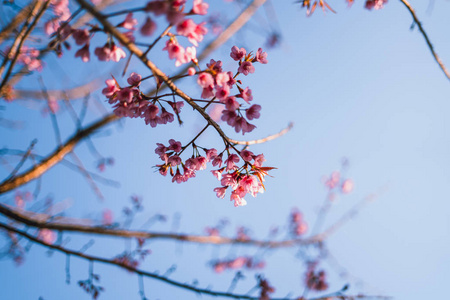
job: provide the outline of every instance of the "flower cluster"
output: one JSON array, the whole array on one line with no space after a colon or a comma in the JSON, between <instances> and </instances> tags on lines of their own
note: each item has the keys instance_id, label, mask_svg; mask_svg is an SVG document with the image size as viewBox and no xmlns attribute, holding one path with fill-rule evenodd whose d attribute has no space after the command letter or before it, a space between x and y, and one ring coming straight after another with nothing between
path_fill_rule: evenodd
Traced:
<instances>
[{"instance_id":1,"label":"flower cluster","mask_svg":"<svg viewBox=\"0 0 450 300\"><path fill-rule=\"evenodd\" d=\"M248 257L242 256L234 259L228 260L217 261L213 262L213 268L216 273L220 273L228 269L229 270L234 270L244 268L251 270L255 270L264 268L265 266L265 262L263 261L255 261L252 257Z\"/></svg>"},{"instance_id":2,"label":"flower cluster","mask_svg":"<svg viewBox=\"0 0 450 300\"><path fill-rule=\"evenodd\" d=\"M169 147L157 142L158 147L155 149L155 153L159 155L160 159L165 163L157 166L161 175L166 176L168 171L172 177L172 182L176 182L178 183L185 182L189 179L195 177L195 172L197 171L206 169L206 164L211 161L213 165L217 164L216 160L217 158L217 150L213 148L211 149L203 149L205 153L205 156L200 155L197 146L193 145L196 153L183 162L179 155L185 149L181 146L181 142L170 139L169 142ZM173 171L175 167L177 171ZM182 172L179 170L182 169Z\"/></svg>"},{"instance_id":3,"label":"flower cluster","mask_svg":"<svg viewBox=\"0 0 450 300\"><path fill-rule=\"evenodd\" d=\"M308 269L305 276L305 283L307 287L311 290L316 291L323 291L327 289L328 289L328 284L326 281L326 275L325 271L321 270L319 271L315 271L315 266L317 265L313 263L308 266Z\"/></svg>"},{"instance_id":4,"label":"flower cluster","mask_svg":"<svg viewBox=\"0 0 450 300\"><path fill-rule=\"evenodd\" d=\"M353 181L350 179L343 179L340 172L336 171L330 175L330 176L323 181L325 185L329 190L331 192L337 189L342 193L345 194L352 192L354 185Z\"/></svg>"},{"instance_id":5,"label":"flower cluster","mask_svg":"<svg viewBox=\"0 0 450 300\"><path fill-rule=\"evenodd\" d=\"M38 59L40 52L40 51L34 48L25 46L21 46L20 52L17 59L18 62L26 66L29 71L33 71L36 70L41 71L43 67L41 60Z\"/></svg>"},{"instance_id":6,"label":"flower cluster","mask_svg":"<svg viewBox=\"0 0 450 300\"><path fill-rule=\"evenodd\" d=\"M302 213L297 209L294 208L291 213L289 223L289 230L291 235L295 237L297 237L306 233L308 229L308 225L307 224L304 220Z\"/></svg>"},{"instance_id":7,"label":"flower cluster","mask_svg":"<svg viewBox=\"0 0 450 300\"><path fill-rule=\"evenodd\" d=\"M224 72L222 68L222 62L211 59L209 64L207 64L207 69L203 71L198 75L197 82L202 89L201 97L204 99L217 99L226 107L222 112L221 119L238 132L242 131L242 134L252 131L256 127L248 122L243 115L241 111L245 110L245 115L248 120L256 119L260 117L261 106L255 104L246 109L241 108L242 105L236 100L240 98L244 100L247 105L253 100L252 92L249 87L243 88L239 86L236 77L240 74L246 75L256 72L253 63L258 62L263 64L267 64L267 53L263 52L260 47L254 56L252 53L247 54L246 49L233 46L230 55L239 65L238 69L235 75L230 71ZM235 85L239 93L232 95L231 90Z\"/></svg>"},{"instance_id":8,"label":"flower cluster","mask_svg":"<svg viewBox=\"0 0 450 300\"><path fill-rule=\"evenodd\" d=\"M121 88L115 79L106 80L107 87L102 90L103 95L107 96L109 104L114 104L114 112L117 116L135 118L139 117L144 119L146 124L155 127L159 124L166 124L174 121L174 114L168 112L161 102L167 102L175 114L178 116L184 104L183 102L169 101L163 100L158 97L147 97L140 91L139 86L142 79L141 75L133 72L127 80L129 86Z\"/></svg>"},{"instance_id":9,"label":"flower cluster","mask_svg":"<svg viewBox=\"0 0 450 300\"><path fill-rule=\"evenodd\" d=\"M214 176L220 181L222 186L213 189L219 199L224 197L228 188L232 189L230 200L233 201L235 206L243 206L247 203L244 197L247 193L255 197L259 193L264 193L264 188L263 181L269 170L274 169L269 167L262 167L262 164L265 160L263 154L255 155L250 150L243 150L238 154L231 154L227 151L228 155L227 159L223 162L223 155L227 148L220 155L215 148L207 149L193 144L194 154L189 158L183 162L180 155L186 148L181 146L181 142L170 139L168 145L158 143L155 152L164 163L160 165L156 165L161 175L166 176L168 172L172 178L172 182L182 183L196 176L196 171L202 170L206 169L208 162L219 169L211 171ZM240 167L236 165L240 160L239 155L244 161L244 165ZM205 152L204 156L200 155L198 148L200 148Z\"/></svg>"},{"instance_id":10,"label":"flower cluster","mask_svg":"<svg viewBox=\"0 0 450 300\"><path fill-rule=\"evenodd\" d=\"M255 155L250 150L244 150L240 152L240 157L244 160L244 164L241 168L236 165L240 160L239 156L235 154L229 154L228 158L224 161L224 167L221 167L221 161L218 170L213 170L212 173L220 181L222 186L214 189L218 198L225 198L226 190L231 189L230 201L234 201L234 206L242 206L247 204L246 200L244 198L247 193L255 197L259 193L264 193L264 188L263 181L269 170L274 169L269 167L262 167L262 164L265 160L263 154Z\"/></svg>"},{"instance_id":11,"label":"flower cluster","mask_svg":"<svg viewBox=\"0 0 450 300\"><path fill-rule=\"evenodd\" d=\"M373 9L378 10L383 8L384 6L388 1L389 0L367 0L365 4L365 8L371 10Z\"/></svg>"}]
</instances>

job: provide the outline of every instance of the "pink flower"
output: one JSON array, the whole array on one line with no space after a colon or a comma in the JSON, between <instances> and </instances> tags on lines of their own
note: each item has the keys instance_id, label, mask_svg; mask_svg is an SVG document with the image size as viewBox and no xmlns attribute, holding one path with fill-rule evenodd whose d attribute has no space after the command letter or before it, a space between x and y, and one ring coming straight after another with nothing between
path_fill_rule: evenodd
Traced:
<instances>
[{"instance_id":1,"label":"pink flower","mask_svg":"<svg viewBox=\"0 0 450 300\"><path fill-rule=\"evenodd\" d=\"M90 36L88 29L78 29L73 31L72 36L74 38L77 45L83 45L89 42Z\"/></svg>"},{"instance_id":2,"label":"pink flower","mask_svg":"<svg viewBox=\"0 0 450 300\"><path fill-rule=\"evenodd\" d=\"M168 158L168 163L172 166L176 166L180 164L181 164L182 160L181 159L178 155L173 155Z\"/></svg>"},{"instance_id":3,"label":"pink flower","mask_svg":"<svg viewBox=\"0 0 450 300\"><path fill-rule=\"evenodd\" d=\"M216 87L216 91L215 96L220 100L224 100L229 96L230 92L229 86L225 85L220 87L221 86Z\"/></svg>"},{"instance_id":4,"label":"pink flower","mask_svg":"<svg viewBox=\"0 0 450 300\"><path fill-rule=\"evenodd\" d=\"M254 166L257 167L262 167L263 162L266 161L263 154L261 154L257 155L254 159Z\"/></svg>"},{"instance_id":5,"label":"pink flower","mask_svg":"<svg viewBox=\"0 0 450 300\"><path fill-rule=\"evenodd\" d=\"M141 27L140 32L143 36L148 36L152 35L155 31L157 27L156 23L149 17L147 17L145 22L143 26Z\"/></svg>"},{"instance_id":6,"label":"pink flower","mask_svg":"<svg viewBox=\"0 0 450 300\"><path fill-rule=\"evenodd\" d=\"M220 61L216 61L212 59L211 59L209 64L207 64L207 67L215 73L219 73L223 71L222 68L222 62Z\"/></svg>"},{"instance_id":7,"label":"pink flower","mask_svg":"<svg viewBox=\"0 0 450 300\"><path fill-rule=\"evenodd\" d=\"M202 23L196 25L194 32L193 32L188 35L188 39L193 45L198 46L198 43L196 42L200 42L202 41L204 36L208 31L206 27L205 26L206 22L202 22Z\"/></svg>"},{"instance_id":8,"label":"pink flower","mask_svg":"<svg viewBox=\"0 0 450 300\"><path fill-rule=\"evenodd\" d=\"M196 72L195 68L191 67L189 67L187 72L189 76L192 76L196 74Z\"/></svg>"},{"instance_id":9,"label":"pink flower","mask_svg":"<svg viewBox=\"0 0 450 300\"><path fill-rule=\"evenodd\" d=\"M354 184L352 180L349 179L345 180L342 184L341 189L342 193L348 194L349 193L353 190L354 186Z\"/></svg>"},{"instance_id":10,"label":"pink flower","mask_svg":"<svg viewBox=\"0 0 450 300\"><path fill-rule=\"evenodd\" d=\"M90 58L89 44L86 44L85 46L81 48L75 53L75 57L79 57L81 58L83 62L89 62Z\"/></svg>"},{"instance_id":11,"label":"pink flower","mask_svg":"<svg viewBox=\"0 0 450 300\"><path fill-rule=\"evenodd\" d=\"M214 97L214 89L212 85L204 88L203 88L201 96L201 98L206 99L208 99Z\"/></svg>"},{"instance_id":12,"label":"pink flower","mask_svg":"<svg viewBox=\"0 0 450 300\"><path fill-rule=\"evenodd\" d=\"M55 242L56 238L56 234L54 231L47 229L43 229L39 230L38 238L47 244L52 244Z\"/></svg>"},{"instance_id":13,"label":"pink flower","mask_svg":"<svg viewBox=\"0 0 450 300\"><path fill-rule=\"evenodd\" d=\"M197 25L192 19L185 19L176 26L177 35L178 34L183 36L187 36L186 37L194 33L195 30Z\"/></svg>"},{"instance_id":14,"label":"pink flower","mask_svg":"<svg viewBox=\"0 0 450 300\"><path fill-rule=\"evenodd\" d=\"M174 116L173 114L166 111L163 106L162 111L162 112L158 121L158 124L165 124L170 123L174 121Z\"/></svg>"},{"instance_id":15,"label":"pink flower","mask_svg":"<svg viewBox=\"0 0 450 300\"><path fill-rule=\"evenodd\" d=\"M170 139L169 142L170 146L168 148L169 150L173 150L175 152L180 152L182 149L181 142L177 141L173 140L175 139Z\"/></svg>"},{"instance_id":16,"label":"pink flower","mask_svg":"<svg viewBox=\"0 0 450 300\"><path fill-rule=\"evenodd\" d=\"M60 26L58 19L52 19L48 21L44 24L44 32L49 36L56 32Z\"/></svg>"},{"instance_id":17,"label":"pink flower","mask_svg":"<svg viewBox=\"0 0 450 300\"><path fill-rule=\"evenodd\" d=\"M216 166L220 168L222 164L222 154L223 156L222 152L221 154L217 156L213 159L212 164L215 168Z\"/></svg>"},{"instance_id":18,"label":"pink flower","mask_svg":"<svg viewBox=\"0 0 450 300\"><path fill-rule=\"evenodd\" d=\"M109 47L108 43L102 47L98 47L94 50L94 54L97 56L100 61L108 61L110 60L111 50Z\"/></svg>"},{"instance_id":19,"label":"pink flower","mask_svg":"<svg viewBox=\"0 0 450 300\"><path fill-rule=\"evenodd\" d=\"M185 53L185 57L184 59L186 63L191 61L195 63L197 63L196 52L196 48L192 46L193 47L187 47Z\"/></svg>"},{"instance_id":20,"label":"pink flower","mask_svg":"<svg viewBox=\"0 0 450 300\"><path fill-rule=\"evenodd\" d=\"M172 39L169 39L166 43L166 47L163 48L163 50L167 50L169 55L170 60L171 59L176 59L176 61L175 66L179 66L182 64L186 63L185 56L185 49L179 45L178 44L177 42Z\"/></svg>"},{"instance_id":21,"label":"pink flower","mask_svg":"<svg viewBox=\"0 0 450 300\"><path fill-rule=\"evenodd\" d=\"M226 166L226 170L227 172L234 169L236 167L235 164L236 163L240 161L239 156L235 154L231 154L225 161Z\"/></svg>"},{"instance_id":22,"label":"pink flower","mask_svg":"<svg viewBox=\"0 0 450 300\"><path fill-rule=\"evenodd\" d=\"M216 84L219 86L223 86L228 85L229 80L230 82L230 77L228 73L222 72L220 73L218 73L215 77Z\"/></svg>"},{"instance_id":23,"label":"pink flower","mask_svg":"<svg viewBox=\"0 0 450 300\"><path fill-rule=\"evenodd\" d=\"M217 157L217 150L213 148L209 149L205 149L206 159L208 163L210 161Z\"/></svg>"},{"instance_id":24,"label":"pink flower","mask_svg":"<svg viewBox=\"0 0 450 300\"><path fill-rule=\"evenodd\" d=\"M126 57L126 53L120 48L113 44L111 49L110 58L113 61L117 62L121 59Z\"/></svg>"},{"instance_id":25,"label":"pink flower","mask_svg":"<svg viewBox=\"0 0 450 300\"><path fill-rule=\"evenodd\" d=\"M116 95L117 95L117 99L124 102L131 103L133 99L134 94L133 93L132 89L128 88L124 88L120 90L119 90Z\"/></svg>"},{"instance_id":26,"label":"pink flower","mask_svg":"<svg viewBox=\"0 0 450 300\"><path fill-rule=\"evenodd\" d=\"M246 54L246 50L244 48L240 48L240 50L237 46L233 46L231 49L231 51L230 55L235 61L239 61L244 58Z\"/></svg>"},{"instance_id":27,"label":"pink flower","mask_svg":"<svg viewBox=\"0 0 450 300\"><path fill-rule=\"evenodd\" d=\"M211 74L210 73L202 72L204 73L200 73L198 77L197 82L201 87L206 88L214 85L214 80Z\"/></svg>"},{"instance_id":28,"label":"pink flower","mask_svg":"<svg viewBox=\"0 0 450 300\"><path fill-rule=\"evenodd\" d=\"M234 189L238 186L238 184L233 174L224 174L222 177L221 182L222 186L226 187L230 186L233 190Z\"/></svg>"},{"instance_id":29,"label":"pink flower","mask_svg":"<svg viewBox=\"0 0 450 300\"><path fill-rule=\"evenodd\" d=\"M252 90L248 88L250 87L246 87L244 90L240 90L241 93L240 94L238 97L240 97L249 104L251 103L249 102L253 100L252 91Z\"/></svg>"},{"instance_id":30,"label":"pink flower","mask_svg":"<svg viewBox=\"0 0 450 300\"><path fill-rule=\"evenodd\" d=\"M168 149L162 144L161 143L157 143L158 147L155 149L155 153L159 155L162 160L166 160L163 158L165 157L165 153Z\"/></svg>"},{"instance_id":31,"label":"pink flower","mask_svg":"<svg viewBox=\"0 0 450 300\"><path fill-rule=\"evenodd\" d=\"M371 10L373 9L378 10L383 8L384 6L388 1L389 0L367 0L365 4L365 8Z\"/></svg>"},{"instance_id":32,"label":"pink flower","mask_svg":"<svg viewBox=\"0 0 450 300\"><path fill-rule=\"evenodd\" d=\"M244 161L250 162L253 158L254 154L251 151L247 150L242 150L240 154Z\"/></svg>"},{"instance_id":33,"label":"pink flower","mask_svg":"<svg viewBox=\"0 0 450 300\"><path fill-rule=\"evenodd\" d=\"M205 15L207 14L207 10L209 6L209 4L207 3L203 3L203 0L194 0L193 5L192 12L195 14L201 15Z\"/></svg>"},{"instance_id":34,"label":"pink flower","mask_svg":"<svg viewBox=\"0 0 450 300\"><path fill-rule=\"evenodd\" d=\"M211 172L213 175L214 176L219 180L223 179L222 178L222 174L224 170L223 167L222 169L216 170L212 170Z\"/></svg>"},{"instance_id":35,"label":"pink flower","mask_svg":"<svg viewBox=\"0 0 450 300\"><path fill-rule=\"evenodd\" d=\"M338 184L340 180L340 173L337 171L336 171L331 174L331 175L325 182L325 186L331 189L335 188Z\"/></svg>"},{"instance_id":36,"label":"pink flower","mask_svg":"<svg viewBox=\"0 0 450 300\"><path fill-rule=\"evenodd\" d=\"M102 90L102 94L109 98L110 97L116 92L120 90L117 87L114 79L109 79L105 81L107 87Z\"/></svg>"},{"instance_id":37,"label":"pink flower","mask_svg":"<svg viewBox=\"0 0 450 300\"><path fill-rule=\"evenodd\" d=\"M234 207L243 206L247 205L247 204L246 200L239 195L239 194L234 191L231 193L230 200L230 201L234 201Z\"/></svg>"},{"instance_id":38,"label":"pink flower","mask_svg":"<svg viewBox=\"0 0 450 300\"><path fill-rule=\"evenodd\" d=\"M235 120L234 129L235 127L235 132L237 133L242 130L242 131L243 136L246 132L250 132L256 128L256 126L249 123L242 117L237 117Z\"/></svg>"},{"instance_id":39,"label":"pink flower","mask_svg":"<svg viewBox=\"0 0 450 300\"><path fill-rule=\"evenodd\" d=\"M133 30L137 29L135 27L138 23L136 19L134 18L132 13L128 13L124 21L118 25L118 27L122 27L129 30Z\"/></svg>"},{"instance_id":40,"label":"pink flower","mask_svg":"<svg viewBox=\"0 0 450 300\"><path fill-rule=\"evenodd\" d=\"M245 61L241 63L238 69L238 71L246 76L250 73L254 73L255 72L255 68L254 67L250 61Z\"/></svg>"},{"instance_id":41,"label":"pink flower","mask_svg":"<svg viewBox=\"0 0 450 300\"><path fill-rule=\"evenodd\" d=\"M154 1L151 1L147 3L145 10L147 12L152 12L157 16L168 13L169 8L169 4L167 1L163 0L158 0Z\"/></svg>"},{"instance_id":42,"label":"pink flower","mask_svg":"<svg viewBox=\"0 0 450 300\"><path fill-rule=\"evenodd\" d=\"M110 226L113 222L113 214L111 210L109 209L105 209L102 214L102 224L105 226Z\"/></svg>"},{"instance_id":43,"label":"pink flower","mask_svg":"<svg viewBox=\"0 0 450 300\"><path fill-rule=\"evenodd\" d=\"M261 106L256 104L254 105L253 105L249 108L246 111L246 116L248 120L258 119L260 116L260 114Z\"/></svg>"},{"instance_id":44,"label":"pink flower","mask_svg":"<svg viewBox=\"0 0 450 300\"><path fill-rule=\"evenodd\" d=\"M136 87L140 85L142 77L138 74L134 72L133 73L132 72L127 80L127 82L132 86L136 86Z\"/></svg>"},{"instance_id":45,"label":"pink flower","mask_svg":"<svg viewBox=\"0 0 450 300\"><path fill-rule=\"evenodd\" d=\"M255 60L263 64L267 64L268 62L267 57L267 53L262 51L262 48L259 48L257 51L256 55L255 56Z\"/></svg>"},{"instance_id":46,"label":"pink flower","mask_svg":"<svg viewBox=\"0 0 450 300\"><path fill-rule=\"evenodd\" d=\"M175 182L180 183L184 181L183 177L180 172L179 169L177 169L176 174L173 176L172 181L173 182Z\"/></svg>"},{"instance_id":47,"label":"pink flower","mask_svg":"<svg viewBox=\"0 0 450 300\"><path fill-rule=\"evenodd\" d=\"M226 121L228 125L232 126L234 127L236 122L237 116L236 112L234 111L227 110L223 110L221 119L222 121Z\"/></svg>"},{"instance_id":48,"label":"pink flower","mask_svg":"<svg viewBox=\"0 0 450 300\"><path fill-rule=\"evenodd\" d=\"M239 108L240 104L236 101L235 97L231 96L232 97L228 97L220 101L222 102L220 103L224 103L227 110L230 111L234 111Z\"/></svg>"}]
</instances>

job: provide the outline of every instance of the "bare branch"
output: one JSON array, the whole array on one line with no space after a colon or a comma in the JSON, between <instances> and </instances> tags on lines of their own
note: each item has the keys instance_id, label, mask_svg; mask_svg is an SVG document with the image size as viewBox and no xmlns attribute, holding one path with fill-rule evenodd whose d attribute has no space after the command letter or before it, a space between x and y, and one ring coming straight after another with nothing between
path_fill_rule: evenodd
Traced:
<instances>
[{"instance_id":1,"label":"bare branch","mask_svg":"<svg viewBox=\"0 0 450 300\"><path fill-rule=\"evenodd\" d=\"M265 241L248 239L248 240L223 237L219 236L206 236L182 234L153 232L128 230L117 228L112 228L97 226L92 226L80 225L80 220L59 217L55 217L45 214L41 214L18 210L4 204L0 204L0 213L7 217L26 225L42 229L44 228L54 230L61 231L82 233L129 238L162 239L189 242L193 243L222 245L225 244L236 244L268 248L283 248L306 245L315 244L322 241L315 236L306 239L298 238L289 240L277 241L269 240Z\"/></svg>"},{"instance_id":2,"label":"bare branch","mask_svg":"<svg viewBox=\"0 0 450 300\"><path fill-rule=\"evenodd\" d=\"M17 14L5 27L1 29L0 34L0 44L2 43L4 39L8 38L11 33L18 28L21 23L29 16L36 4L39 0L35 0L31 2L30 3L30 4L22 9Z\"/></svg>"},{"instance_id":3,"label":"bare branch","mask_svg":"<svg viewBox=\"0 0 450 300\"><path fill-rule=\"evenodd\" d=\"M35 179L39 177L64 158L67 154L71 152L80 141L92 134L97 130L110 123L119 119L115 114L111 114L79 131L65 142L64 144L59 147L42 161L26 171L0 183L0 195L10 191Z\"/></svg>"},{"instance_id":4,"label":"bare branch","mask_svg":"<svg viewBox=\"0 0 450 300\"><path fill-rule=\"evenodd\" d=\"M418 26L419 30L422 34L433 56L441 69L444 73L446 77L450 80L450 74L439 57L438 56L434 49L434 48L423 27L414 10L410 4L407 0L400 0L405 6L408 10L410 12L415 24Z\"/></svg>"},{"instance_id":5,"label":"bare branch","mask_svg":"<svg viewBox=\"0 0 450 300\"><path fill-rule=\"evenodd\" d=\"M275 134L261 139L248 141L239 141L231 139L229 139L230 142L239 145L251 145L263 143L273 140L289 132L293 127L293 123L291 121L286 128Z\"/></svg>"},{"instance_id":6,"label":"bare branch","mask_svg":"<svg viewBox=\"0 0 450 300\"><path fill-rule=\"evenodd\" d=\"M70 255L85 259L89 261L102 263L119 267L128 271L145 277L152 278L176 287L193 292L201 294L216 296L235 299L259 300L260 297L216 291L210 289L200 288L193 285L182 283L154 273L134 268L131 266L123 264L112 259L106 259L106 258L89 255L81 252L68 249L58 245L48 244L25 232L19 230L6 224L0 223L0 227L17 234L29 240L30 241L60 252ZM308 299L311 300L344 299L360 299L367 298L390 299L389 297L381 296L368 296L362 295L348 296L339 294L337 295L328 295L324 297L319 297ZM270 298L273 300L297 300L300 298Z\"/></svg>"}]
</instances>

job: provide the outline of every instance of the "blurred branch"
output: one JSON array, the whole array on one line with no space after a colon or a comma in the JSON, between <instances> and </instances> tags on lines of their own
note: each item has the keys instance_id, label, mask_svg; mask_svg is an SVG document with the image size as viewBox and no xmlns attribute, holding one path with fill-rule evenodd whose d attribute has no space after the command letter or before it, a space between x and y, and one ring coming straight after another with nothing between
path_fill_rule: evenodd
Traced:
<instances>
[{"instance_id":1,"label":"blurred branch","mask_svg":"<svg viewBox=\"0 0 450 300\"><path fill-rule=\"evenodd\" d=\"M84 176L84 172L88 172L91 177L95 180L104 184L105 184L117 187L120 186L120 182L110 179L106 178L100 175L93 172L90 172L86 170L81 170L79 166L65 159L61 160L61 164L62 164L73 170L79 171ZM26 152L26 151L21 150L9 149L0 149L0 156L6 154L10 155L21 156L23 157ZM30 156L30 157L37 158L42 160L45 158L42 156L38 155L34 153L33 152Z\"/></svg>"},{"instance_id":2,"label":"blurred branch","mask_svg":"<svg viewBox=\"0 0 450 300\"><path fill-rule=\"evenodd\" d=\"M46 93L51 97L57 100L61 99L65 99L69 100L72 99L76 99L84 97L96 89L100 86L100 80L95 80L88 83L70 89L64 90L47 90ZM15 99L46 99L46 95L43 91L25 90L18 89L14 89L11 96Z\"/></svg>"},{"instance_id":3,"label":"blurred branch","mask_svg":"<svg viewBox=\"0 0 450 300\"><path fill-rule=\"evenodd\" d=\"M21 211L0 203L0 214L29 226L43 229L43 228L60 231L83 233L129 238L160 239L166 239L171 240L205 244L214 244L218 245L229 244L236 244L260 247L269 248L283 248L320 243L319 235L308 238L298 238L280 241L274 241L270 240L264 241L248 239L239 239L216 236L206 236L182 234L128 230L117 228L113 228L94 226L79 225L76 219L59 217L55 217L45 214L41 214L29 212L22 210Z\"/></svg>"},{"instance_id":4,"label":"blurred branch","mask_svg":"<svg viewBox=\"0 0 450 300\"><path fill-rule=\"evenodd\" d=\"M64 158L67 154L71 152L78 143L82 140L95 132L95 131L108 124L119 119L120 118L112 114L102 119L79 131L43 160L28 170L0 183L0 195L10 191L35 179L39 177Z\"/></svg>"},{"instance_id":5,"label":"blurred branch","mask_svg":"<svg viewBox=\"0 0 450 300\"><path fill-rule=\"evenodd\" d=\"M28 17L39 0L35 0L31 2L30 3L30 4L19 11L11 21L5 27L1 29L0 34L0 44L6 39L7 39L12 32L16 30L23 21Z\"/></svg>"},{"instance_id":6,"label":"blurred branch","mask_svg":"<svg viewBox=\"0 0 450 300\"><path fill-rule=\"evenodd\" d=\"M237 299L258 300L262 299L260 297L216 291L206 288L200 288L196 286L182 283L154 273L138 269L128 265L123 264L113 259L106 259L106 258L89 255L82 252L71 250L58 245L48 244L33 236L25 232L19 230L7 224L0 223L0 228L4 228L6 230L17 234L29 240L30 241L60 252L87 260L93 262L97 262L116 266L138 275L158 280L167 284L200 294L201 294ZM368 296L362 295L348 296L340 294L335 295L329 295L322 297L311 298L307 300L351 299L375 298L382 299L389 299L389 297L381 296ZM285 298L271 298L271 300L297 300L300 298L291 298L293 299Z\"/></svg>"},{"instance_id":7,"label":"blurred branch","mask_svg":"<svg viewBox=\"0 0 450 300\"><path fill-rule=\"evenodd\" d=\"M277 133L266 137L261 139L248 141L239 141L231 139L228 139L230 142L239 145L251 145L263 143L273 140L289 132L293 127L293 122L290 122L286 128Z\"/></svg>"},{"instance_id":8,"label":"blurred branch","mask_svg":"<svg viewBox=\"0 0 450 300\"><path fill-rule=\"evenodd\" d=\"M5 56L4 60L0 68L0 76L2 76L4 71L6 67L7 62L9 61L9 67L4 76L0 85L0 90L4 88L8 82L11 73L20 53L20 51L25 41L35 27L50 3L50 0L44 1L37 1L34 6L32 10L28 16L21 30L14 41L8 52Z\"/></svg>"},{"instance_id":9,"label":"blurred branch","mask_svg":"<svg viewBox=\"0 0 450 300\"><path fill-rule=\"evenodd\" d=\"M450 74L439 57L438 56L434 49L434 48L423 27L414 10L410 4L407 0L400 0L405 6L408 10L410 12L415 24L418 26L419 30L422 34L433 56L441 69L444 73L446 77L450 80Z\"/></svg>"}]
</instances>

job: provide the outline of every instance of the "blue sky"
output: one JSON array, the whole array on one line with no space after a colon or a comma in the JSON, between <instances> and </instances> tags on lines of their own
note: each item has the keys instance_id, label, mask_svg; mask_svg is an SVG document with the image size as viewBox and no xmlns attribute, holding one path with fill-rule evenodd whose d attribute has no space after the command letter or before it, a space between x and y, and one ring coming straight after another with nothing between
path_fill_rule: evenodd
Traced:
<instances>
[{"instance_id":1,"label":"blue sky","mask_svg":"<svg viewBox=\"0 0 450 300\"><path fill-rule=\"evenodd\" d=\"M248 226L257 237L264 238L273 224L285 225L291 207L298 207L311 225L326 194L321 178L340 168L341 159L346 156L351 164L346 174L356 183L354 192L337 200L327 220L330 225L356 203L368 195L377 193L376 200L327 240L331 253L353 278L339 278L325 262L324 267L330 270L331 290L337 290L349 281L353 292L387 295L410 300L438 297L447 294L445 282L450 276L449 205L450 159L448 155L450 146L448 113L450 84L436 64L417 29L411 30L412 18L399 1L391 1L381 11L367 11L360 0L349 10L341 0L330 4L338 13L323 13L319 10L311 17L290 1L273 1L283 36L281 47L269 51L269 64L257 66L256 73L242 79L253 89L254 101L262 106L261 118L254 124L259 128L247 138L258 138L277 132L292 121L296 124L289 134L269 143L251 147L255 153L264 153L267 165L278 167L266 181L267 192L255 198L248 197L248 206L236 208L226 199L217 199L212 190L218 184L209 172L198 173L197 178L179 186L156 173L152 166L159 162L154 152L157 143L173 138L188 142L205 123L186 108L186 123L181 129L175 124L152 129L141 120L128 120L94 136L93 140L102 155L114 157L117 163L103 175L121 182L121 188L101 187L106 200L97 199L82 176L63 167L56 167L44 176L40 200L51 194L56 201L72 200L66 214L77 217L99 219L104 208L111 208L118 220L122 220L121 209L129 204L129 195L143 196L145 209L133 222L137 228L157 212L168 216L169 222L152 226L152 230L170 230L176 214L181 215L179 232L202 233L204 227L216 224L219 219L226 218L232 222L227 231L231 236L238 225ZM90 299L75 283L87 278L88 263L74 258L71 262L72 284L65 285L65 257L55 252L49 257L44 248L34 245L20 268L7 260L0 261L0 288L5 299ZM227 290L234 273L215 275L205 262L215 257L244 253L244 247L218 249L214 246L178 245L172 242L151 242L152 253L143 267L163 273L174 263L179 267L171 277L187 283L197 278L202 286L213 285L216 290ZM41 117L39 110L43 104L19 102L5 105L4 117L25 122L26 128L20 131L1 128L2 146L24 150L35 136L39 139L35 151L45 154L53 148L54 140L50 119ZM304 267L293 248L270 253L264 274L277 289L277 296L300 293ZM436 0L431 10L428 1L411 1L442 60L450 65L450 46L447 30L450 20L446 14L450 3ZM86 76L73 56L73 49L65 58L62 66L53 56L42 76L49 85L59 77L82 83L84 78L106 77L122 72L109 64L94 64ZM115 268L96 264L94 268L107 292L99 299L139 299L137 277ZM196 295L150 280L144 280L148 299L197 299ZM211 56L229 62L229 50L233 44L255 50L265 41L248 29ZM112 257L128 246L122 241L99 239L89 252ZM76 151L88 168L95 168L95 160L83 144ZM60 117L61 131L67 135L74 129L66 113ZM69 246L78 250L90 237L79 235L71 239ZM213 131L208 131L198 142L218 144ZM244 293L252 287L254 273L249 273L241 288ZM129 71L145 72L136 61ZM91 109L87 120L98 118L98 112ZM12 194L3 196L2 202L11 203ZM185 85L187 90L198 94L197 87ZM227 129L231 137L243 138ZM175 70L171 61L166 70ZM70 84L63 79L61 86Z\"/></svg>"}]
</instances>

